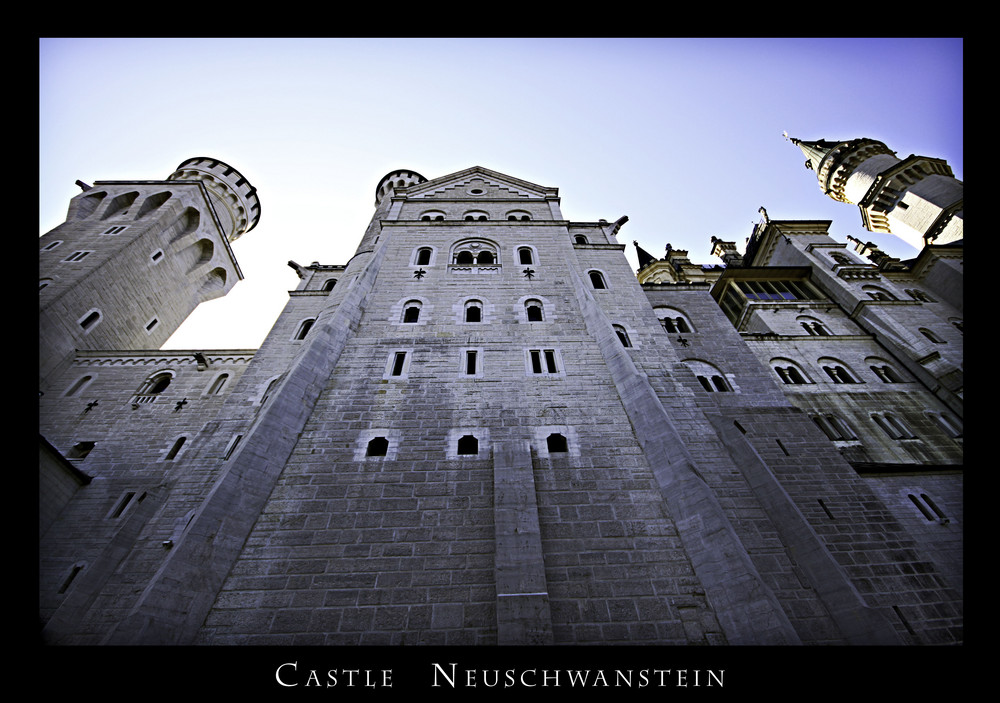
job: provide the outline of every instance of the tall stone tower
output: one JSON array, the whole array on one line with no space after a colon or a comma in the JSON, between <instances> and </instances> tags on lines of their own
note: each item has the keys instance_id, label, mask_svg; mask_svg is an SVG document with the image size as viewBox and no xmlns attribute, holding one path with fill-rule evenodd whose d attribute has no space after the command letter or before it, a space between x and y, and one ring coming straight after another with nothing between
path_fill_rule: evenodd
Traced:
<instances>
[{"instance_id":1,"label":"tall stone tower","mask_svg":"<svg viewBox=\"0 0 1000 703\"><path fill-rule=\"evenodd\" d=\"M66 222L40 238L40 381L43 392L51 375L67 364L75 349L158 349L201 302L225 295L242 276L229 244L256 225L261 212L256 190L237 170L218 160L204 157L185 160L165 181L98 181L92 186L80 183L84 191L71 201Z\"/></svg>"},{"instance_id":2,"label":"tall stone tower","mask_svg":"<svg viewBox=\"0 0 1000 703\"><path fill-rule=\"evenodd\" d=\"M864 138L838 142L825 140L805 141L792 138L791 142L799 147L806 157L806 167L815 171L822 191L834 200L858 205L864 226L870 231L896 235L918 250L929 244L948 244L963 239L963 184L955 178L945 160L914 155L901 160L882 142Z\"/></svg>"}]
</instances>

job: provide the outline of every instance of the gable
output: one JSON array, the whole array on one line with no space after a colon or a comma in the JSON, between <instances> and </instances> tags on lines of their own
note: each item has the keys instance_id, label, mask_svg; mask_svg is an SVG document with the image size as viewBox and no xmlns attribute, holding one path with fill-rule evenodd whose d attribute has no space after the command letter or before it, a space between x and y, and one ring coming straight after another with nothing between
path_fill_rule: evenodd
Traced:
<instances>
[{"instance_id":1,"label":"gable","mask_svg":"<svg viewBox=\"0 0 1000 703\"><path fill-rule=\"evenodd\" d=\"M408 199L436 199L477 201L499 199L503 200L532 199L542 199L556 194L558 189L540 186L479 167L474 167L467 170L422 183L411 187L407 195Z\"/></svg>"}]
</instances>

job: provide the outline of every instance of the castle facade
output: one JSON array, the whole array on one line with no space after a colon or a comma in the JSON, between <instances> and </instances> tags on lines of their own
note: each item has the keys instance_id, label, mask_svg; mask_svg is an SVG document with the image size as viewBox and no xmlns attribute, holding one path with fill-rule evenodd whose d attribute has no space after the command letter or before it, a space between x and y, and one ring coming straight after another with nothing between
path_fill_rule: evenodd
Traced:
<instances>
[{"instance_id":1,"label":"castle facade","mask_svg":"<svg viewBox=\"0 0 1000 703\"><path fill-rule=\"evenodd\" d=\"M759 220L742 254L732 241L706 242L720 263L701 265L669 246L661 259L639 249L640 269L632 271L619 238L625 221L574 222L563 218L558 190L477 166L432 179L404 169L387 174L376 186L374 216L349 262L297 265L298 285L259 349L165 351L158 349L200 302L224 295L242 276L231 244L254 227L261 213L257 192L240 172L215 158L190 158L165 180L82 183L64 223L40 238L40 613L43 641L53 644L501 645L512 644L953 644L962 642L962 189L943 162L919 157L900 160L877 141L796 141L829 197L859 205L868 228L920 242L914 260L895 260L863 240L835 241L826 221Z\"/></svg>"}]
</instances>

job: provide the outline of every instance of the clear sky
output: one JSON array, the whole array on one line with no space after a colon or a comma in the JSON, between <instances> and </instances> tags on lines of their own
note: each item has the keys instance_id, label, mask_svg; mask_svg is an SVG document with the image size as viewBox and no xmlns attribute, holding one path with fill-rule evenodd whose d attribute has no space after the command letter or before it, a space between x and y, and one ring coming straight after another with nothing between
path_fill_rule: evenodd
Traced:
<instances>
[{"instance_id":1,"label":"clear sky","mask_svg":"<svg viewBox=\"0 0 1000 703\"><path fill-rule=\"evenodd\" d=\"M40 39L39 210L41 235L64 221L69 199L80 192L74 181L164 179L188 157L211 156L234 166L259 190L261 222L232 247L245 277L227 297L203 304L164 346L169 349L243 349L258 347L299 280L286 262L343 264L349 261L374 210L374 189L382 176L397 168L413 169L430 180L476 165L559 190L564 217L576 221L630 219L618 234L635 268L634 240L655 257L663 256L665 245L687 250L693 263L721 263L709 254L712 235L744 245L763 205L772 219L830 219L834 237L871 240L895 257L910 258L916 251L893 237L864 231L857 207L833 202L822 194L799 149L783 138L846 140L865 136L883 141L902 158L914 153L944 159L963 180L962 39L90 39Z\"/></svg>"}]
</instances>

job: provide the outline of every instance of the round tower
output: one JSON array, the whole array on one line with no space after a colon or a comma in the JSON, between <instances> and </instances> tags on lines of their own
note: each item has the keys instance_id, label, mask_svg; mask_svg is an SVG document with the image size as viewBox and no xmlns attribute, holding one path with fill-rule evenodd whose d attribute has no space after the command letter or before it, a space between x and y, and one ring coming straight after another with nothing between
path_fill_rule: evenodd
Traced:
<instances>
[{"instance_id":1,"label":"round tower","mask_svg":"<svg viewBox=\"0 0 1000 703\"><path fill-rule=\"evenodd\" d=\"M399 169L386 174L379 182L376 189L375 206L378 207L384 196L392 192L395 188L404 187L426 182L426 178L412 170Z\"/></svg>"},{"instance_id":2,"label":"round tower","mask_svg":"<svg viewBox=\"0 0 1000 703\"><path fill-rule=\"evenodd\" d=\"M221 161L210 157L195 157L182 162L166 180L171 181L200 181L205 185L228 240L232 242L256 226L260 217L260 204L256 189L236 169Z\"/></svg>"},{"instance_id":3,"label":"round tower","mask_svg":"<svg viewBox=\"0 0 1000 703\"><path fill-rule=\"evenodd\" d=\"M950 168L944 160L914 155L901 160L883 142L865 138L837 142L824 140L804 141L792 138L791 142L800 148L806 158L805 166L816 173L821 190L833 200L858 205L864 226L870 231L894 234L918 249L927 244L944 244L963 239L963 184L954 177Z\"/></svg>"}]
</instances>

